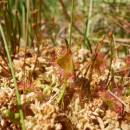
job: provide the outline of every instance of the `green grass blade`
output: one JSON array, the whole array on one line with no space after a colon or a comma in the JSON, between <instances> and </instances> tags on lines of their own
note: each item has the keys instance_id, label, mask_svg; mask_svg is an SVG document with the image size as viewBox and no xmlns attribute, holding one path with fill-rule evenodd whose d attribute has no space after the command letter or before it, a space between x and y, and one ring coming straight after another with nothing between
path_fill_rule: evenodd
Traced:
<instances>
[{"instance_id":1,"label":"green grass blade","mask_svg":"<svg viewBox=\"0 0 130 130\"><path fill-rule=\"evenodd\" d=\"M89 3L89 8L88 17L87 28L86 37L89 37L90 33L90 29L91 29L90 25L92 21L91 20L92 13L93 5L93 0L90 0Z\"/></svg>"},{"instance_id":2,"label":"green grass blade","mask_svg":"<svg viewBox=\"0 0 130 130\"><path fill-rule=\"evenodd\" d=\"M87 47L92 53L91 43L90 45L89 38L90 33L91 25L90 27L91 22L92 10L93 4L93 0L89 0L89 12L85 12L88 13L88 17L86 21L85 29L84 38L84 45L87 46Z\"/></svg>"},{"instance_id":3,"label":"green grass blade","mask_svg":"<svg viewBox=\"0 0 130 130\"><path fill-rule=\"evenodd\" d=\"M74 0L72 0L72 4L71 13L71 20L69 33L69 45L73 44L72 43L72 31L73 23L74 11Z\"/></svg>"},{"instance_id":4,"label":"green grass blade","mask_svg":"<svg viewBox=\"0 0 130 130\"><path fill-rule=\"evenodd\" d=\"M26 130L24 122L24 115L22 109L21 97L18 90L17 83L15 76L15 73L13 65L9 51L6 39L4 34L3 29L0 23L0 31L2 38L4 42L5 49L7 54L8 62L9 60L9 65L13 79L14 84L15 88L16 96L19 110L20 118L20 122L22 130Z\"/></svg>"}]
</instances>

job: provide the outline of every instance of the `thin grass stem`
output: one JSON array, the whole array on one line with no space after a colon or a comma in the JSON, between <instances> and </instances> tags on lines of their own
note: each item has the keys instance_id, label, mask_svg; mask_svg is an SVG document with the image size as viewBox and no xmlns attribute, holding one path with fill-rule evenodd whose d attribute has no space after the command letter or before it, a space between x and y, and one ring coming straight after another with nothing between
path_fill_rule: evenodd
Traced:
<instances>
[{"instance_id":1,"label":"thin grass stem","mask_svg":"<svg viewBox=\"0 0 130 130\"><path fill-rule=\"evenodd\" d=\"M73 23L74 11L74 0L72 0L71 15L71 20L70 24L69 37L69 45L73 44L72 43L72 31Z\"/></svg>"},{"instance_id":2,"label":"thin grass stem","mask_svg":"<svg viewBox=\"0 0 130 130\"><path fill-rule=\"evenodd\" d=\"M87 22L88 20L87 24L87 28L86 37L89 37L90 33L91 25L90 27L92 20L91 19L93 6L93 0L90 0L89 3L89 7L88 18Z\"/></svg>"},{"instance_id":3,"label":"thin grass stem","mask_svg":"<svg viewBox=\"0 0 130 130\"><path fill-rule=\"evenodd\" d=\"M7 42L4 34L3 29L0 23L0 31L4 44L7 55L8 61L9 61L9 65L11 72L14 84L16 95L18 106L20 118L20 122L22 130L26 130L24 122L24 114L22 108L21 97L18 90L17 83L15 75L15 73L13 65L9 51Z\"/></svg>"},{"instance_id":4,"label":"thin grass stem","mask_svg":"<svg viewBox=\"0 0 130 130\"><path fill-rule=\"evenodd\" d=\"M89 10L90 11L85 13L87 14L88 13L88 17L87 18L85 27L84 40L84 46L88 46L87 47L91 52L92 54L92 50L91 45L89 39L90 32L91 26L90 27L91 23L92 10L93 6L93 0L90 0L89 3Z\"/></svg>"}]
</instances>

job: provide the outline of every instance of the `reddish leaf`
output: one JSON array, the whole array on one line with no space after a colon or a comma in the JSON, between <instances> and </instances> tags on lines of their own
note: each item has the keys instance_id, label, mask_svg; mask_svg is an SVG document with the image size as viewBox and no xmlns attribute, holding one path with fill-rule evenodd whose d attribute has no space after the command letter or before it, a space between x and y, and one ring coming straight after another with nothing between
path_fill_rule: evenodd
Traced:
<instances>
[{"instance_id":1,"label":"reddish leaf","mask_svg":"<svg viewBox=\"0 0 130 130\"><path fill-rule=\"evenodd\" d=\"M59 66L63 69L65 73L73 73L74 71L74 66L73 62L72 53L70 49L68 47L65 53L65 54L62 55L58 57L56 61ZM61 53L62 53L62 52L61 51Z\"/></svg>"}]
</instances>

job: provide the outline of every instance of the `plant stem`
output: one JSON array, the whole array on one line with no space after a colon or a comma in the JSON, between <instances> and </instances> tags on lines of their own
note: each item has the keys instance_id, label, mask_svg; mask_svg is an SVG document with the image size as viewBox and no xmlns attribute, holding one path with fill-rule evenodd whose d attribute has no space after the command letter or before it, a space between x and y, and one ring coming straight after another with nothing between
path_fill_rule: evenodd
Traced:
<instances>
[{"instance_id":1,"label":"plant stem","mask_svg":"<svg viewBox=\"0 0 130 130\"><path fill-rule=\"evenodd\" d=\"M69 33L69 45L73 44L72 43L72 31L73 23L74 11L74 0L72 0L72 4L71 13L71 20Z\"/></svg>"},{"instance_id":2,"label":"plant stem","mask_svg":"<svg viewBox=\"0 0 130 130\"><path fill-rule=\"evenodd\" d=\"M22 4L22 15L21 20L22 18L22 24L21 22L22 26L21 24L22 28L21 31L22 29L22 40L23 40L25 41L20 44L22 46L26 46L27 43L25 42L27 41L26 38L26 29L27 31L26 27L27 29L26 24L26 17L25 12L25 8Z\"/></svg>"},{"instance_id":3,"label":"plant stem","mask_svg":"<svg viewBox=\"0 0 130 130\"><path fill-rule=\"evenodd\" d=\"M109 79L112 74L112 78L114 76L113 73L114 75L112 65L114 57L114 42L113 44L114 40L113 34L112 34L108 37L110 37L110 59L109 72L107 77L107 81L106 79L107 83L106 81L108 87L109 83Z\"/></svg>"},{"instance_id":4,"label":"plant stem","mask_svg":"<svg viewBox=\"0 0 130 130\"><path fill-rule=\"evenodd\" d=\"M20 122L22 130L26 130L24 122L24 116L22 108L21 97L18 90L17 83L15 75L15 73L13 65L9 51L7 41L6 41L2 26L1 25L0 23L0 32L3 39L5 48L7 54L8 62L9 60L9 65L13 79L15 89L16 95L18 106L20 118Z\"/></svg>"},{"instance_id":5,"label":"plant stem","mask_svg":"<svg viewBox=\"0 0 130 130\"><path fill-rule=\"evenodd\" d=\"M93 4L93 0L89 0L89 10L88 14L87 27L86 37L89 37L90 31L90 25L92 21L91 22L92 10Z\"/></svg>"},{"instance_id":6,"label":"plant stem","mask_svg":"<svg viewBox=\"0 0 130 130\"><path fill-rule=\"evenodd\" d=\"M86 24L84 36L84 45L87 46L87 49L88 47L92 54L92 50L90 42L88 36L89 38L90 32L90 26L91 22L92 10L93 4L93 0L90 0L89 3L89 8L88 17L86 21ZM87 12L86 13L87 15Z\"/></svg>"}]
</instances>

